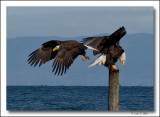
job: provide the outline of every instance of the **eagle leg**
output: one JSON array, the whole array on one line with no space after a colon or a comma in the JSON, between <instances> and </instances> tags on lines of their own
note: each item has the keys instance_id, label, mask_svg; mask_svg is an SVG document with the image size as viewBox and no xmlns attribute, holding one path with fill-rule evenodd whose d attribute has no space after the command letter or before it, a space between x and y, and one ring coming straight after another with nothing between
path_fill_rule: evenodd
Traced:
<instances>
[{"instance_id":1,"label":"eagle leg","mask_svg":"<svg viewBox=\"0 0 160 117\"><path fill-rule=\"evenodd\" d=\"M120 70L116 67L118 66L113 65L111 67L111 72L116 71Z\"/></svg>"},{"instance_id":2,"label":"eagle leg","mask_svg":"<svg viewBox=\"0 0 160 117\"><path fill-rule=\"evenodd\" d=\"M83 54L82 56L82 59L83 61L91 59L87 56L86 58Z\"/></svg>"}]
</instances>

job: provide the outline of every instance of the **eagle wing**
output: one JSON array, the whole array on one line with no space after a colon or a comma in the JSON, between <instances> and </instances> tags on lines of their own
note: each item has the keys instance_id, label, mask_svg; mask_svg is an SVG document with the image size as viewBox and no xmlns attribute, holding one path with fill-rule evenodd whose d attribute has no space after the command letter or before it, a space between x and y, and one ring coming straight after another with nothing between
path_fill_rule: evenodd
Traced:
<instances>
[{"instance_id":1,"label":"eagle wing","mask_svg":"<svg viewBox=\"0 0 160 117\"><path fill-rule=\"evenodd\" d=\"M95 55L101 53L102 50L104 46L105 41L108 39L108 36L104 36L100 37L92 37L84 38L82 42L83 42L84 45L92 46L94 48L98 50L99 51L95 51L94 49L93 54Z\"/></svg>"},{"instance_id":2,"label":"eagle wing","mask_svg":"<svg viewBox=\"0 0 160 117\"><path fill-rule=\"evenodd\" d=\"M116 44L114 43L118 43L120 40L127 32L123 26L121 27L110 35L106 41L104 42L104 46L106 47Z\"/></svg>"},{"instance_id":3,"label":"eagle wing","mask_svg":"<svg viewBox=\"0 0 160 117\"><path fill-rule=\"evenodd\" d=\"M42 45L42 46L33 52L29 55L28 64L31 64L31 66L34 65L34 68L39 62L39 67L43 64L50 60L53 60L51 59L55 58L56 55L58 51L53 52L53 48L54 48L62 42L55 40L51 40L53 41L49 41L43 44Z\"/></svg>"},{"instance_id":4,"label":"eagle wing","mask_svg":"<svg viewBox=\"0 0 160 117\"><path fill-rule=\"evenodd\" d=\"M118 45L116 48L115 46L113 50L111 50L111 52L113 57L115 58L121 56L124 51L122 47Z\"/></svg>"},{"instance_id":5,"label":"eagle wing","mask_svg":"<svg viewBox=\"0 0 160 117\"><path fill-rule=\"evenodd\" d=\"M58 72L58 76L61 72L61 75L66 72L67 68L68 70L70 66L73 62L75 58L77 58L78 55L82 54L85 48L85 46L78 47L74 47L73 49L73 47L69 49L61 45L59 49L56 57L55 58L52 66L53 68L52 73L54 70L56 75Z\"/></svg>"},{"instance_id":6,"label":"eagle wing","mask_svg":"<svg viewBox=\"0 0 160 117\"><path fill-rule=\"evenodd\" d=\"M94 48L98 50L99 51L93 51L94 56L95 55L99 53L103 53L102 51L106 48L107 48L112 45L113 45L118 42L119 42L119 41L127 32L123 26L121 27L109 36L96 37L92 37L84 38L82 42L84 43L84 45L92 46Z\"/></svg>"}]
</instances>

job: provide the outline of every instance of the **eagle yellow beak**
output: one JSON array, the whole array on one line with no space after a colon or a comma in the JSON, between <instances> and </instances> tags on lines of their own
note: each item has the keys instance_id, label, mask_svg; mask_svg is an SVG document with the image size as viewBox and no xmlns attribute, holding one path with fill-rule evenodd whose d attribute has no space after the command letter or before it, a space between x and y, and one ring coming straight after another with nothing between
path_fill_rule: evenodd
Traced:
<instances>
[{"instance_id":1,"label":"eagle yellow beak","mask_svg":"<svg viewBox=\"0 0 160 117\"><path fill-rule=\"evenodd\" d=\"M56 47L54 49L53 47L53 52L59 49L60 48Z\"/></svg>"},{"instance_id":2,"label":"eagle yellow beak","mask_svg":"<svg viewBox=\"0 0 160 117\"><path fill-rule=\"evenodd\" d=\"M121 61L121 65L124 65L125 63L125 61Z\"/></svg>"}]
</instances>

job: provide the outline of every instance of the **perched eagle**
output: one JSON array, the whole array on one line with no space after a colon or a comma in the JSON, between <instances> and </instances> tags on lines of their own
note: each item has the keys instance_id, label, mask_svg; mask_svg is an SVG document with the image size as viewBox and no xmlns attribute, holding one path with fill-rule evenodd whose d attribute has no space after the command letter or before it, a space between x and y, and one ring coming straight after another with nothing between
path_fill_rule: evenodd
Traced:
<instances>
[{"instance_id":1,"label":"perched eagle","mask_svg":"<svg viewBox=\"0 0 160 117\"><path fill-rule=\"evenodd\" d=\"M85 57L85 51L87 48L90 49L97 50L93 48L73 40L66 41L52 40L47 42L46 42L42 44L42 46L33 52L29 55L28 64L34 65L34 68L39 62L39 67L43 64L50 60L54 59L53 66L52 64L53 69L52 72L55 71L55 75L58 74L58 75L61 74L66 73L66 70L69 69L70 65L72 64L74 60L78 55L82 55L82 59L84 60L88 60L89 58L90 57Z\"/></svg>"},{"instance_id":2,"label":"perched eagle","mask_svg":"<svg viewBox=\"0 0 160 117\"><path fill-rule=\"evenodd\" d=\"M95 65L100 65L102 64L110 69L112 70L110 71L118 70L118 68L114 65L117 61L119 59L122 65L124 65L126 57L125 53L123 49L119 44L120 39L127 33L124 27L123 26L121 27L116 31L109 36L95 37L90 37L83 39L83 43L86 45L90 46L98 50L99 51L93 51L94 56L95 55L101 53L101 54L94 62L89 65L89 67L91 67Z\"/></svg>"}]
</instances>

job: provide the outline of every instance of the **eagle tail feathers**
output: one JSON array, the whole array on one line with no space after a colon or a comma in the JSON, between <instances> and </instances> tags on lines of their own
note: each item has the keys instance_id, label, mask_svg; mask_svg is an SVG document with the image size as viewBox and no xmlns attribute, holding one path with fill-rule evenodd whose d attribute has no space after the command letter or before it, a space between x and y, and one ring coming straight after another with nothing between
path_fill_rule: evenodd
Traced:
<instances>
[{"instance_id":1,"label":"eagle tail feathers","mask_svg":"<svg viewBox=\"0 0 160 117\"><path fill-rule=\"evenodd\" d=\"M98 51L98 50L90 46L86 45L83 46L85 46L89 49L93 50Z\"/></svg>"},{"instance_id":2,"label":"eagle tail feathers","mask_svg":"<svg viewBox=\"0 0 160 117\"><path fill-rule=\"evenodd\" d=\"M104 54L100 56L88 66L89 68L94 66L97 65L105 64L106 58L106 54L105 56Z\"/></svg>"}]
</instances>

